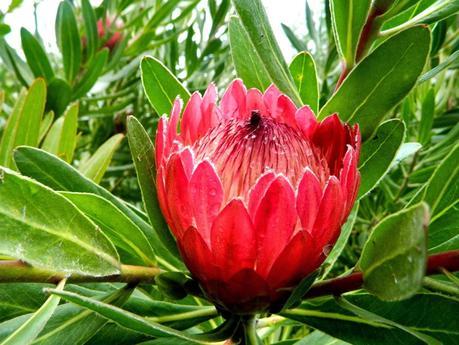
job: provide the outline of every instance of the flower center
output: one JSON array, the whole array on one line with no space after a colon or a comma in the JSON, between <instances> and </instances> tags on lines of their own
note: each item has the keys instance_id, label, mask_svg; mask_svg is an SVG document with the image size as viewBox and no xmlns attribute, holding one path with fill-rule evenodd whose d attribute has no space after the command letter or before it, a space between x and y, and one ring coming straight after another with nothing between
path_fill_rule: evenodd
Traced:
<instances>
[{"instance_id":1,"label":"flower center","mask_svg":"<svg viewBox=\"0 0 459 345\"><path fill-rule=\"evenodd\" d=\"M308 140L304 138L299 130L291 127L287 124L278 122L274 119L262 116L259 111L253 110L248 120L230 119L222 122L210 130L192 146L198 161L208 159L215 165L223 185L226 199L237 197L247 198L250 189L264 172L269 171L285 175L295 188L306 167L308 166L318 177L323 184L329 176L329 170L326 162Z\"/></svg>"}]
</instances>

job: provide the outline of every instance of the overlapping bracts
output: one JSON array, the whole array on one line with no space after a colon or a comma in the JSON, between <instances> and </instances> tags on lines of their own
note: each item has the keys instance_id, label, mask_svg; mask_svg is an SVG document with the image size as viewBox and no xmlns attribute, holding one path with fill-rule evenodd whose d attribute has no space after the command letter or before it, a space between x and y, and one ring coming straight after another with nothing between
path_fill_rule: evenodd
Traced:
<instances>
[{"instance_id":1,"label":"overlapping bracts","mask_svg":"<svg viewBox=\"0 0 459 345\"><path fill-rule=\"evenodd\" d=\"M269 87L263 95L258 89L246 89L240 80L234 80L218 105L216 88L211 84L202 98L199 93L194 93L186 106L180 120L181 106L180 101L175 101L170 117L163 116L159 123L156 138L157 189L162 211L177 241L185 263L210 299L220 307L236 313L248 313L264 310L283 301L300 281L320 266L326 256L326 252L335 242L356 198L360 177L357 167L360 149L360 133L357 126L352 127L341 123L336 114L318 122L309 107L305 106L298 109L291 100L274 86Z\"/></svg>"}]
</instances>

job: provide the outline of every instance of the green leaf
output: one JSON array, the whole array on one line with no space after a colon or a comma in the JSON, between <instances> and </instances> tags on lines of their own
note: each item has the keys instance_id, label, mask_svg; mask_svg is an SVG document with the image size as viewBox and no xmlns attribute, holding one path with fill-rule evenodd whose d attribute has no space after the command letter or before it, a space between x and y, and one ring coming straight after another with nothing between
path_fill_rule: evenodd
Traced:
<instances>
[{"instance_id":1,"label":"green leaf","mask_svg":"<svg viewBox=\"0 0 459 345\"><path fill-rule=\"evenodd\" d=\"M405 126L403 122L397 119L392 119L381 124L372 138L364 142L362 147L359 166L359 170L361 174L361 183L359 191L359 197L363 197L376 187L389 170L404 140L405 134Z\"/></svg>"},{"instance_id":2,"label":"green leaf","mask_svg":"<svg viewBox=\"0 0 459 345\"><path fill-rule=\"evenodd\" d=\"M346 1L338 0L331 0L330 5L333 22L333 30L337 47L341 57L345 60L347 68L352 68L354 65L359 41L362 30L367 18L371 4L371 0L350 0Z\"/></svg>"},{"instance_id":3,"label":"green leaf","mask_svg":"<svg viewBox=\"0 0 459 345\"><path fill-rule=\"evenodd\" d=\"M52 111L48 111L50 112L46 113L42 120L40 124L39 139L39 143L41 143L48 132L50 128L53 123L54 119L54 112Z\"/></svg>"},{"instance_id":4,"label":"green leaf","mask_svg":"<svg viewBox=\"0 0 459 345\"><path fill-rule=\"evenodd\" d=\"M117 149L121 142L125 138L123 134L120 133L115 135L108 139L105 143L101 145L91 157L80 165L79 170L82 174L97 183L100 183L112 159L114 153Z\"/></svg>"},{"instance_id":5,"label":"green leaf","mask_svg":"<svg viewBox=\"0 0 459 345\"><path fill-rule=\"evenodd\" d=\"M431 87L422 101L421 115L421 119L419 127L418 137L418 141L423 145L429 144L431 137L431 132L434 118L435 114L435 90Z\"/></svg>"},{"instance_id":6,"label":"green leaf","mask_svg":"<svg viewBox=\"0 0 459 345\"><path fill-rule=\"evenodd\" d=\"M66 81L59 78L54 78L48 84L48 89L47 102L46 104L48 109L52 109L55 113L58 118L64 111L65 111L71 100L72 96L72 90L70 86Z\"/></svg>"},{"instance_id":7,"label":"green leaf","mask_svg":"<svg viewBox=\"0 0 459 345\"><path fill-rule=\"evenodd\" d=\"M302 339L296 342L293 342L293 345L350 345L349 343L339 340L325 333L315 330ZM280 345L283 343L278 343L278 345Z\"/></svg>"},{"instance_id":8,"label":"green leaf","mask_svg":"<svg viewBox=\"0 0 459 345\"><path fill-rule=\"evenodd\" d=\"M233 62L238 76L243 80L245 85L250 88L256 88L263 91L272 83L271 79L265 67L247 33L237 17L233 16L230 20L229 25L229 35Z\"/></svg>"},{"instance_id":9,"label":"green leaf","mask_svg":"<svg viewBox=\"0 0 459 345\"><path fill-rule=\"evenodd\" d=\"M459 60L459 51L456 51L449 56L443 61L435 67L424 74L419 78L418 82L419 84L424 82L434 77L442 71L446 69L451 65L456 64Z\"/></svg>"},{"instance_id":10,"label":"green leaf","mask_svg":"<svg viewBox=\"0 0 459 345\"><path fill-rule=\"evenodd\" d=\"M77 99L85 95L94 85L97 81L103 71L106 64L108 60L109 52L108 48L104 48L96 54L94 58L91 62L86 72L75 86L72 95L72 99Z\"/></svg>"},{"instance_id":11,"label":"green leaf","mask_svg":"<svg viewBox=\"0 0 459 345\"><path fill-rule=\"evenodd\" d=\"M145 30L150 30L154 29L160 24L169 16L170 16L180 2L180 0L166 0L158 9L154 14L151 19L147 22L145 26Z\"/></svg>"},{"instance_id":12,"label":"green leaf","mask_svg":"<svg viewBox=\"0 0 459 345\"><path fill-rule=\"evenodd\" d=\"M343 121L359 124L364 139L370 137L386 113L390 110L406 96L415 84L424 67L430 48L430 32L428 28L423 26L418 26L407 29L388 39L379 46L369 55L358 64L348 76L338 90L329 100L321 110L318 118L323 120L328 114L338 113Z\"/></svg>"},{"instance_id":13,"label":"green leaf","mask_svg":"<svg viewBox=\"0 0 459 345\"><path fill-rule=\"evenodd\" d=\"M459 11L459 1L443 0L429 2L423 1L415 4L383 25L381 35L389 35L417 24L431 24L453 15ZM431 3L431 5L421 10L420 5L428 4ZM396 24L400 23L400 25Z\"/></svg>"},{"instance_id":14,"label":"green leaf","mask_svg":"<svg viewBox=\"0 0 459 345\"><path fill-rule=\"evenodd\" d=\"M301 106L301 99L297 91L292 77L290 73L279 46L275 38L265 10L262 4L261 0L233 0L234 5L244 28L248 35L272 81L281 91L290 96L297 106Z\"/></svg>"},{"instance_id":15,"label":"green leaf","mask_svg":"<svg viewBox=\"0 0 459 345\"><path fill-rule=\"evenodd\" d=\"M33 341L43 329L48 321L51 317L54 312L60 301L60 297L55 295L49 297L45 303L23 324L13 333L6 339L0 345L27 345L32 343ZM62 291L64 287L65 283L65 279L58 284L56 291Z\"/></svg>"},{"instance_id":16,"label":"green leaf","mask_svg":"<svg viewBox=\"0 0 459 345\"><path fill-rule=\"evenodd\" d=\"M143 57L141 64L141 70L142 84L146 95L151 104L158 115L159 116L170 113L174 100L179 96L185 104L190 96L189 92L186 89L170 71L158 60L152 57Z\"/></svg>"},{"instance_id":17,"label":"green leaf","mask_svg":"<svg viewBox=\"0 0 459 345\"><path fill-rule=\"evenodd\" d=\"M68 82L72 83L80 70L81 58L81 41L75 15L71 4L67 1L62 1L59 6L56 18L56 33L57 43L62 55L65 74Z\"/></svg>"},{"instance_id":18,"label":"green leaf","mask_svg":"<svg viewBox=\"0 0 459 345\"><path fill-rule=\"evenodd\" d=\"M297 285L288 298L284 305L282 309L288 309L300 304L301 300L306 293L307 293L318 276L319 271L314 271L306 277L302 279L300 283Z\"/></svg>"},{"instance_id":19,"label":"green leaf","mask_svg":"<svg viewBox=\"0 0 459 345\"><path fill-rule=\"evenodd\" d=\"M440 164L435 170L424 189L422 200L428 203L430 207L433 218L434 217L441 213L451 205L455 203L459 198L459 144L456 144L449 154L444 158Z\"/></svg>"},{"instance_id":20,"label":"green leaf","mask_svg":"<svg viewBox=\"0 0 459 345\"><path fill-rule=\"evenodd\" d=\"M0 165L8 167L14 167L12 160L12 152L14 148L20 145L38 146L40 126L45 106L46 98L46 84L44 80L40 78L35 80L26 94L21 93L9 118L5 127L0 144Z\"/></svg>"},{"instance_id":21,"label":"green leaf","mask_svg":"<svg viewBox=\"0 0 459 345\"><path fill-rule=\"evenodd\" d=\"M81 0L81 10L83 17L86 36L86 44L87 60L90 61L95 54L99 44L98 39L97 20L95 12L90 3L89 0Z\"/></svg>"},{"instance_id":22,"label":"green leaf","mask_svg":"<svg viewBox=\"0 0 459 345\"><path fill-rule=\"evenodd\" d=\"M382 220L372 231L363 249L359 264L364 276L364 287L369 291L381 299L389 301L397 301L411 297L421 288L426 266L426 230L428 223L429 213L426 204L419 204L391 215Z\"/></svg>"},{"instance_id":23,"label":"green leaf","mask_svg":"<svg viewBox=\"0 0 459 345\"><path fill-rule=\"evenodd\" d=\"M345 224L342 226L340 235L338 239L322 265L323 271L321 274L321 279L324 279L330 272L336 262L348 243L349 238L353 229L357 217L359 206L358 201L354 206Z\"/></svg>"},{"instance_id":24,"label":"green leaf","mask_svg":"<svg viewBox=\"0 0 459 345\"><path fill-rule=\"evenodd\" d=\"M183 263L170 254L168 250L161 245L161 242L152 228L141 216L124 202L102 187L82 175L73 167L57 157L42 150L29 147L20 147L15 150L14 158L17 166L21 173L31 177L48 186L56 190L97 194L111 202L134 222L143 232L158 256L158 261L170 269L185 269Z\"/></svg>"},{"instance_id":25,"label":"green leaf","mask_svg":"<svg viewBox=\"0 0 459 345\"><path fill-rule=\"evenodd\" d=\"M24 27L21 30L21 38L22 46L27 62L35 77L42 77L49 81L54 77L54 73L52 69L51 65L45 51L38 40L28 31Z\"/></svg>"},{"instance_id":26,"label":"green leaf","mask_svg":"<svg viewBox=\"0 0 459 345\"><path fill-rule=\"evenodd\" d=\"M382 324L386 324L395 328L399 328L404 331L414 336L425 343L431 345L440 345L441 343L437 340L429 336L422 333L416 331L392 321L375 314L353 304L347 300L343 297L339 297L337 300L338 305L350 311L361 318L381 323Z\"/></svg>"},{"instance_id":27,"label":"green leaf","mask_svg":"<svg viewBox=\"0 0 459 345\"><path fill-rule=\"evenodd\" d=\"M459 199L458 201L443 211L441 215L433 219L429 227L429 238L428 242L429 246L429 253L437 253L446 251L459 249Z\"/></svg>"},{"instance_id":28,"label":"green leaf","mask_svg":"<svg viewBox=\"0 0 459 345\"><path fill-rule=\"evenodd\" d=\"M114 244L139 258L147 265L155 265L155 255L147 239L138 226L134 223L115 206L109 201L95 194L87 193L62 192L60 193L78 207L83 213L94 221L98 225L104 233Z\"/></svg>"},{"instance_id":29,"label":"green leaf","mask_svg":"<svg viewBox=\"0 0 459 345\"><path fill-rule=\"evenodd\" d=\"M19 316L25 314L34 312L44 303L46 299L42 291L44 284L37 284L33 283L29 284L19 283L4 283L0 285L0 322L2 322Z\"/></svg>"},{"instance_id":30,"label":"green leaf","mask_svg":"<svg viewBox=\"0 0 459 345\"><path fill-rule=\"evenodd\" d=\"M17 174L6 168L0 168L0 218L3 225L0 234L0 252L37 266L65 272L92 275L106 275L119 273L119 267L118 256L115 249L108 239L102 234L96 225L87 218L71 203L66 199L48 188L30 179Z\"/></svg>"},{"instance_id":31,"label":"green leaf","mask_svg":"<svg viewBox=\"0 0 459 345\"><path fill-rule=\"evenodd\" d=\"M127 120L128 139L132 157L136 170L137 178L142 194L142 198L144 206L154 230L164 246L174 255L179 257L176 243L174 238L169 230L167 225L161 212L157 197L156 182L155 150L147 132L136 118L131 116Z\"/></svg>"},{"instance_id":32,"label":"green leaf","mask_svg":"<svg viewBox=\"0 0 459 345\"><path fill-rule=\"evenodd\" d=\"M301 52L295 56L289 67L291 75L292 75L303 104L308 105L316 115L318 113L319 97L319 89L316 66L313 57L307 52Z\"/></svg>"},{"instance_id":33,"label":"green leaf","mask_svg":"<svg viewBox=\"0 0 459 345\"><path fill-rule=\"evenodd\" d=\"M67 162L72 162L74 153L76 147L77 135L79 104L74 102L67 110L64 115L55 121L47 135L42 146L43 149L61 158Z\"/></svg>"},{"instance_id":34,"label":"green leaf","mask_svg":"<svg viewBox=\"0 0 459 345\"><path fill-rule=\"evenodd\" d=\"M291 44L296 50L300 52L306 50L307 48L306 44L300 39L299 39L290 27L283 23L281 23L281 26L285 34L289 40Z\"/></svg>"},{"instance_id":35,"label":"green leaf","mask_svg":"<svg viewBox=\"0 0 459 345\"><path fill-rule=\"evenodd\" d=\"M106 319L89 310L86 310L74 305L68 304L63 304L58 307L46 326L33 343L35 345L66 344L79 345L85 344L91 338L107 323ZM120 289L100 297L104 303L109 303L113 305L119 306L123 305L130 296L133 291L133 287L126 286ZM71 285L68 289L74 288Z\"/></svg>"},{"instance_id":36,"label":"green leaf","mask_svg":"<svg viewBox=\"0 0 459 345\"><path fill-rule=\"evenodd\" d=\"M200 341L196 339L194 335L190 335L148 320L140 316L114 306L86 297L71 292L63 291L59 291L52 289L47 289L48 292L59 296L68 301L89 309L110 320L126 328L155 337L175 337L181 339L188 340L198 344L209 344L208 342Z\"/></svg>"},{"instance_id":37,"label":"green leaf","mask_svg":"<svg viewBox=\"0 0 459 345\"><path fill-rule=\"evenodd\" d=\"M23 86L28 87L33 80L33 76L28 65L21 59L18 55L8 44L4 39L0 37L0 56L5 64L15 75L18 80Z\"/></svg>"},{"instance_id":38,"label":"green leaf","mask_svg":"<svg viewBox=\"0 0 459 345\"><path fill-rule=\"evenodd\" d=\"M407 158L413 155L417 152L422 148L422 145L416 142L408 142L402 144L397 152L395 159L392 162L389 168L390 169L394 168L396 166L401 162Z\"/></svg>"},{"instance_id":39,"label":"green leaf","mask_svg":"<svg viewBox=\"0 0 459 345\"><path fill-rule=\"evenodd\" d=\"M456 299L441 295L429 293L418 294L407 300L395 303L382 301L366 293L347 294L346 299L352 303L379 316L416 331L430 336L440 341L444 344L455 344L459 334L459 319L450 316L459 313L459 303ZM421 344L419 339L399 328L357 316L348 310L339 306L334 298L330 297L303 303L300 308L283 311L282 316L304 323L327 334L355 345L383 345L392 344L415 345Z\"/></svg>"}]
</instances>

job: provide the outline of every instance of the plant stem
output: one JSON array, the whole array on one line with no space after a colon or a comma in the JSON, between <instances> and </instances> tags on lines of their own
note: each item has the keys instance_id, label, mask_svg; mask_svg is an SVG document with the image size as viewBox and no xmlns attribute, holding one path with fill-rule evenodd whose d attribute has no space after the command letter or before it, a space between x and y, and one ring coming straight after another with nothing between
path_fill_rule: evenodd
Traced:
<instances>
[{"instance_id":1,"label":"plant stem","mask_svg":"<svg viewBox=\"0 0 459 345\"><path fill-rule=\"evenodd\" d=\"M305 296L305 298L310 298L328 295L338 295L355 290L361 289L363 285L363 274L360 272L356 272L344 277L330 279L314 284ZM445 252L430 256L428 259L426 274L429 275L442 273L442 268L452 272L459 271L459 250L452 250L454 251Z\"/></svg>"},{"instance_id":2,"label":"plant stem","mask_svg":"<svg viewBox=\"0 0 459 345\"><path fill-rule=\"evenodd\" d=\"M107 276L88 276L77 274L67 274L63 272L56 272L45 269L33 267L21 261L6 260L0 262L0 283L27 282L51 283L56 284L64 278L68 278L67 283L109 282L140 283L150 284L154 283L155 276L161 273L161 269L154 267L149 267L125 265L121 265L120 274ZM363 285L363 276L361 272L356 272L344 277L335 278L315 283L305 296L305 298L310 298L328 295L339 295L351 291L361 289ZM459 271L459 250L454 250L433 255L428 258L426 275L441 274L444 269L451 272ZM251 325L246 325L250 329Z\"/></svg>"},{"instance_id":3,"label":"plant stem","mask_svg":"<svg viewBox=\"0 0 459 345\"><path fill-rule=\"evenodd\" d=\"M445 282L440 281L427 277L425 277L423 281L423 286L430 290L441 292L453 295L457 297L459 297L459 288L456 286L452 284Z\"/></svg>"},{"instance_id":4,"label":"plant stem","mask_svg":"<svg viewBox=\"0 0 459 345\"><path fill-rule=\"evenodd\" d=\"M68 278L67 283L100 282L114 282L137 283L153 283L156 275L162 272L160 269L155 267L133 266L129 265L121 265L120 274L105 276L90 276L78 274L71 274L33 267L19 260L7 260L5 261L0 261L0 283L23 282L36 282L56 284L64 278Z\"/></svg>"},{"instance_id":5,"label":"plant stem","mask_svg":"<svg viewBox=\"0 0 459 345\"><path fill-rule=\"evenodd\" d=\"M244 340L243 344L246 345L260 345L260 343L256 330L256 316L252 316L242 319L243 323L244 335Z\"/></svg>"},{"instance_id":6,"label":"plant stem","mask_svg":"<svg viewBox=\"0 0 459 345\"><path fill-rule=\"evenodd\" d=\"M203 307L199 309L192 311L169 315L154 317L147 317L148 320L159 323L162 323L174 321L179 321L196 318L207 317L217 317L219 314L215 307Z\"/></svg>"}]
</instances>

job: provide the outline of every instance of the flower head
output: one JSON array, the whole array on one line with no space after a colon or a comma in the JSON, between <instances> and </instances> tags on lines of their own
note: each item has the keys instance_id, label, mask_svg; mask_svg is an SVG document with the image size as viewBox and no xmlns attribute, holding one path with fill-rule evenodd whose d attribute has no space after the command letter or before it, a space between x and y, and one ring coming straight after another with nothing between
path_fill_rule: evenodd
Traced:
<instances>
[{"instance_id":1,"label":"flower head","mask_svg":"<svg viewBox=\"0 0 459 345\"><path fill-rule=\"evenodd\" d=\"M318 122L308 106L298 108L274 86L269 87L263 95L258 89L246 89L241 80L234 80L218 105L216 88L211 84L202 98L198 92L192 95L180 119L181 106L179 101L175 101L169 120L164 115L159 122L156 138L157 189L161 209L177 241L183 258L192 275L198 280L207 296L220 307L236 313L247 313L264 310L283 301L300 281L320 266L326 256L327 248L334 244L356 198L360 177L357 167L360 149L360 133L357 126L352 127L341 123L336 114Z\"/></svg>"},{"instance_id":2,"label":"flower head","mask_svg":"<svg viewBox=\"0 0 459 345\"><path fill-rule=\"evenodd\" d=\"M103 19L99 19L97 22L97 27L98 35L100 39L105 40L103 46L107 48L112 51L115 47L122 39L122 35L120 31L122 27L121 21L117 21L114 26L116 31L112 33L111 31L112 27L112 20L107 16L105 19L105 24Z\"/></svg>"}]
</instances>

